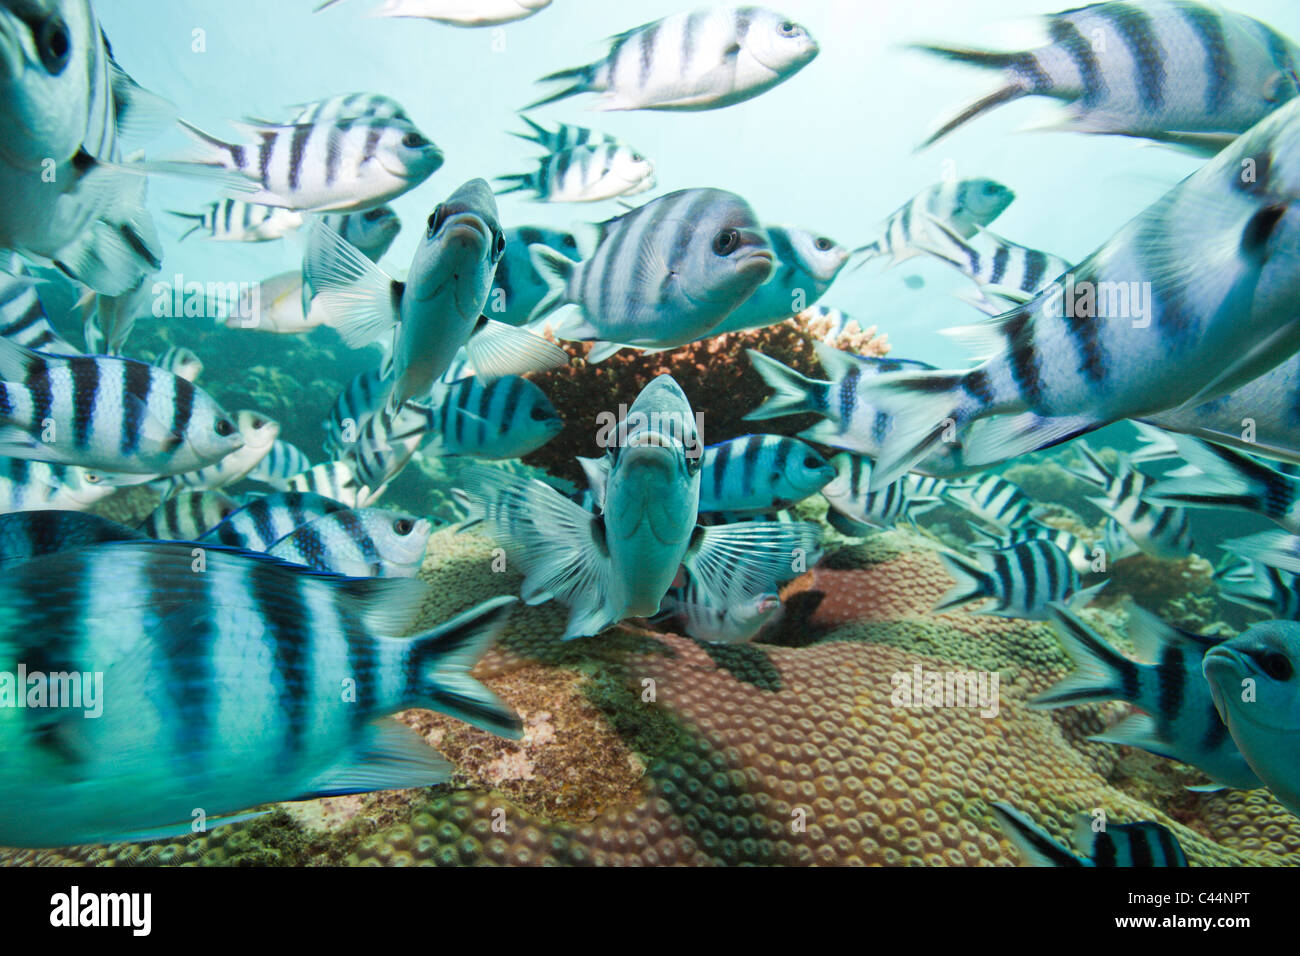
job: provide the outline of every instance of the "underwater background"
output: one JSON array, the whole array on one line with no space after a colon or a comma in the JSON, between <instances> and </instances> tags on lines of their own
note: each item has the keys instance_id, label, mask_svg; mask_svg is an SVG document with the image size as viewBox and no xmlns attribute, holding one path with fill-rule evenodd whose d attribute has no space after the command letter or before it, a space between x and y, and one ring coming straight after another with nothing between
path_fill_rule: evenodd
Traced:
<instances>
[{"instance_id":1,"label":"underwater background","mask_svg":"<svg viewBox=\"0 0 1300 956\"><path fill-rule=\"evenodd\" d=\"M783 589L784 612L752 644L708 645L641 620L578 642L560 642L565 613L553 603L517 609L504 635L474 672L524 719L524 740L510 742L427 710L399 714L457 768L451 785L284 804L259 819L176 840L54 850L0 851L4 864L232 865L841 864L1013 865L1019 859L989 810L994 801L1008 803L1063 840L1075 814L1101 807L1121 821L1157 820L1173 830L1193 865L1300 864L1300 821L1262 789L1195 792L1203 773L1146 751L1090 740L1127 713L1117 702L1038 712L1025 706L1072 667L1048 622L932 610L951 584L937 551L971 543L968 515L950 504L858 539L826 526L826 503L813 495L795 513L825 526L824 559ZM1077 262L1204 161L1176 150L1121 137L1023 131L1055 110L1035 96L995 110L926 150L916 150L939 117L988 89L987 75L905 49L924 40L1020 50L1027 21L1057 9L1041 0L787 0L777 6L820 41L820 55L792 80L729 109L695 112L590 112L581 96L529 111L538 122L589 124L634 145L654 161L657 186L634 203L687 187L715 186L745 196L764 223L805 227L853 249L875 237L882 219L936 181L984 176L1014 188L1016 199L996 223L998 233ZM170 99L189 122L223 136L232 117L282 115L286 106L362 89L394 97L447 158L429 181L391 202L405 226L383 263L399 276L414 253L428 212L459 183L526 170L537 151L513 135L542 75L599 58L607 36L684 8L677 0L561 0L523 21L468 31L424 21L364 17L379 0L347 0L316 14L309 0L100 0L95 7L117 59L141 85ZM818 369L807 329L789 323L652 355L626 351L602 363L532 374L566 421L561 437L519 461L492 466L544 476L569 491L583 484L574 456L596 454L595 415L631 401L659 371L673 374L702 418L706 445L761 429L741 419L770 393L744 357L754 347L810 375ZM339 390L377 360L375 350L348 350L330 327L292 336L222 328L206 319L140 317L126 353L150 360L181 344L203 359L202 386L227 409L255 408L281 423L281 437L322 461L322 424ZM1255 514L1188 510L1195 554L1178 559L1128 556L1106 570L1108 584L1085 616L1112 643L1127 650L1125 597L1197 633L1234 634L1264 616L1221 598L1214 576L1221 541L1273 527ZM854 343L866 352L960 368L970 354L939 331L979 317L953 296L970 282L945 264L921 256L887 270L877 262L843 270L819 304L843 310L869 332ZM519 575L494 569L491 539L451 525L463 516L451 493L464 460L421 457L395 480L382 502L447 524L433 535L421 576L432 585L421 628L498 594L519 592ZM179 241L189 224L166 214L215 200L212 188L162 176L150 178L150 203L166 252L159 279L248 284L301 267L304 234L266 243ZM1087 500L1097 490L1062 468L1078 456L1068 444L989 469L1016 483L1054 526L1099 542L1106 516ZM1004 697L995 720L961 708L911 709L890 704L891 676L917 666L997 672ZM584 255L595 245L591 224L624 211L617 201L544 204L517 194L498 197L502 226L543 225L574 232ZM1286 0L1235 0L1231 8L1300 38L1300 5ZM98 505L95 512L135 525L158 504L156 491L132 487ZM1123 422L1087 436L1106 463L1138 447L1133 427ZM793 436L816 420L808 415L762 422L762 431ZM81 331L51 309L54 326L76 343ZM184 148L184 137L170 133L150 154Z\"/></svg>"}]
</instances>

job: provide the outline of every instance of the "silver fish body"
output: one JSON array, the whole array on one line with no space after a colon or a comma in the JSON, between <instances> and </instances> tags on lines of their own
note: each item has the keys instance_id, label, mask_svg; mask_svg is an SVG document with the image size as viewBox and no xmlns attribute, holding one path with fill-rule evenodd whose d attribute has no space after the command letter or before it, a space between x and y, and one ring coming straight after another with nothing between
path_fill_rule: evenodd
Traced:
<instances>
[{"instance_id":1,"label":"silver fish body","mask_svg":"<svg viewBox=\"0 0 1300 956\"><path fill-rule=\"evenodd\" d=\"M267 549L268 555L317 570L356 578L377 577L414 577L421 566L433 527L426 519L403 513L367 508L332 512L295 529Z\"/></svg>"}]
</instances>

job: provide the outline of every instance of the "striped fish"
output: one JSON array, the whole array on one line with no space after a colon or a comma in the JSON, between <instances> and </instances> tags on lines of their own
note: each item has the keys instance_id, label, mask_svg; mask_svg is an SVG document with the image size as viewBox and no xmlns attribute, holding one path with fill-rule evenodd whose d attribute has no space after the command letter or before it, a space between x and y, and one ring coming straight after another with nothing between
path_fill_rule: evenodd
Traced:
<instances>
[{"instance_id":1,"label":"striped fish","mask_svg":"<svg viewBox=\"0 0 1300 956\"><path fill-rule=\"evenodd\" d=\"M310 125L320 123L366 120L397 120L410 122L410 118L399 102L383 94L358 92L339 95L294 106L287 125Z\"/></svg>"},{"instance_id":2,"label":"striped fish","mask_svg":"<svg viewBox=\"0 0 1300 956\"><path fill-rule=\"evenodd\" d=\"M664 597L661 607L662 613L677 618L687 635L697 640L717 644L738 644L750 642L770 623L778 617L782 609L780 597L774 593L765 593L736 599L724 605L718 605L715 598L702 588L688 575L684 586L671 588Z\"/></svg>"},{"instance_id":3,"label":"striped fish","mask_svg":"<svg viewBox=\"0 0 1300 956\"><path fill-rule=\"evenodd\" d=\"M337 460L318 464L306 471L287 479L288 490L318 494L340 502L350 508L364 507L377 501L387 488L382 486L374 490L359 481L354 465L345 461Z\"/></svg>"},{"instance_id":4,"label":"striped fish","mask_svg":"<svg viewBox=\"0 0 1300 956\"><path fill-rule=\"evenodd\" d=\"M1189 863L1177 839L1168 827L1153 821L1124 824L1107 823L1102 830L1093 830L1093 816L1081 813L1076 819L1073 842L1078 852L1055 839L1021 812L1008 804L994 801L990 806L1003 833L1019 852L1025 864L1038 867L1188 867Z\"/></svg>"},{"instance_id":5,"label":"striped fish","mask_svg":"<svg viewBox=\"0 0 1300 956\"><path fill-rule=\"evenodd\" d=\"M401 221L391 206L382 205L358 213L338 214L329 214L322 217L323 222L374 262L378 262L391 247L401 229Z\"/></svg>"},{"instance_id":6,"label":"striped fish","mask_svg":"<svg viewBox=\"0 0 1300 956\"><path fill-rule=\"evenodd\" d=\"M235 420L244 444L215 463L202 468L173 476L166 484L168 494L179 489L204 490L218 489L242 480L270 451L280 432L280 424L256 411L242 410L235 414Z\"/></svg>"},{"instance_id":7,"label":"striped fish","mask_svg":"<svg viewBox=\"0 0 1300 956\"><path fill-rule=\"evenodd\" d=\"M352 580L309 572L274 559L213 545L202 549L203 573L195 573L191 543L123 541L59 552L16 566L0 580L0 655L46 674L102 674L99 701L109 700L96 719L82 719L86 710L12 709L0 730L0 748L8 757L0 767L0 845L46 847L190 835L198 806L210 828L237 811L279 801L435 784L448 780L451 767L421 738L387 716L410 707L429 707L504 736L521 737L521 721L468 673L505 623L514 598L492 599L430 631L402 638L428 596L428 586L412 580ZM64 720L75 720L76 734L57 732Z\"/></svg>"},{"instance_id":8,"label":"striped fish","mask_svg":"<svg viewBox=\"0 0 1300 956\"><path fill-rule=\"evenodd\" d=\"M1300 194L1300 103L1282 107L1137 216L1070 273L1025 304L982 326L986 360L971 368L882 376L863 386L869 402L895 417L895 426L883 443L872 479L886 485L957 431L967 463L988 464L1056 444L1119 419L1144 417L1191 402L1209 401L1259 376L1300 348L1300 329L1292 320L1300 279L1290 238L1300 227L1300 210L1293 210L1290 197ZM1259 170L1259 176L1242 177L1246 167Z\"/></svg>"},{"instance_id":9,"label":"striped fish","mask_svg":"<svg viewBox=\"0 0 1300 956\"><path fill-rule=\"evenodd\" d=\"M629 345L646 348L666 348L694 341L716 327L771 276L774 258L768 239L748 204L738 196L718 189L686 189L667 194L600 225L597 248L589 259L578 263L546 246L532 246L534 263L552 290L533 312L534 323L566 304L578 305L578 315L552 325L557 338L597 341L596 352L606 352L608 346Z\"/></svg>"},{"instance_id":10,"label":"striped fish","mask_svg":"<svg viewBox=\"0 0 1300 956\"><path fill-rule=\"evenodd\" d=\"M1300 423L1294 410L1300 407L1300 352L1258 378L1225 395L1200 404L1166 410L1145 417L1144 423L1169 431L1175 431L1260 456L1289 463L1300 463ZM1150 434L1139 424L1139 430L1145 436Z\"/></svg>"},{"instance_id":11,"label":"striped fish","mask_svg":"<svg viewBox=\"0 0 1300 956\"><path fill-rule=\"evenodd\" d=\"M432 409L426 405L408 402L394 413L383 407L363 425L354 444L344 452L342 459L352 464L361 483L370 487L383 487L401 472L434 428L435 417Z\"/></svg>"},{"instance_id":12,"label":"striped fish","mask_svg":"<svg viewBox=\"0 0 1300 956\"><path fill-rule=\"evenodd\" d=\"M1238 567L1216 577L1220 596L1227 600L1263 613L1271 618L1290 620L1300 620L1300 573L1281 569L1260 561L1248 560L1243 567Z\"/></svg>"},{"instance_id":13,"label":"striped fish","mask_svg":"<svg viewBox=\"0 0 1300 956\"><path fill-rule=\"evenodd\" d=\"M304 221L301 213L282 207L245 202L241 200L227 198L208 205L203 212L195 213L171 211L172 215L193 222L193 226L180 236L180 241L201 230L210 240L241 242L262 242L280 239L301 227Z\"/></svg>"},{"instance_id":14,"label":"striped fish","mask_svg":"<svg viewBox=\"0 0 1300 956\"><path fill-rule=\"evenodd\" d=\"M0 247L49 263L100 294L119 295L135 287L161 265L161 244L146 206L147 181L142 164L136 169L123 169L124 141L139 140L165 126L175 114L171 105L138 86L116 62L88 0L42 0L38 3L5 3L0 9L0 45L6 50L5 89L0 112L0 196Z\"/></svg>"},{"instance_id":15,"label":"striped fish","mask_svg":"<svg viewBox=\"0 0 1300 956\"><path fill-rule=\"evenodd\" d=\"M184 490L167 499L140 524L139 531L149 538L164 540L194 541L225 520L240 507L235 501L223 493L213 490Z\"/></svg>"},{"instance_id":16,"label":"striped fish","mask_svg":"<svg viewBox=\"0 0 1300 956\"><path fill-rule=\"evenodd\" d=\"M925 229L925 237L919 243L923 250L946 262L975 282L979 291L972 296L959 297L990 315L998 315L1017 304L1031 299L1047 285L1073 268L1072 264L1057 256L1011 242L985 229L978 229L972 238L963 238L941 221L933 220Z\"/></svg>"},{"instance_id":17,"label":"striped fish","mask_svg":"<svg viewBox=\"0 0 1300 956\"><path fill-rule=\"evenodd\" d=\"M197 146L191 165L220 168L241 175L258 188L243 197L244 201L302 211L350 212L363 210L392 200L421 184L443 164L443 153L407 120L396 118L350 118L281 125L257 121L241 124L256 141L246 144L233 144L222 141L185 122L180 123Z\"/></svg>"},{"instance_id":18,"label":"striped fish","mask_svg":"<svg viewBox=\"0 0 1300 956\"><path fill-rule=\"evenodd\" d=\"M878 492L867 492L871 465L869 459L849 453L841 453L830 460L835 472L835 478L820 491L832 507L826 519L837 530L850 537L864 537L874 530L893 527L901 517L910 520L940 503L939 497L919 495L912 475L908 476Z\"/></svg>"},{"instance_id":19,"label":"striped fish","mask_svg":"<svg viewBox=\"0 0 1300 956\"><path fill-rule=\"evenodd\" d=\"M202 372L204 366L202 361L197 354L187 347L173 345L166 350L152 363L159 367L190 382L195 382Z\"/></svg>"},{"instance_id":20,"label":"striped fish","mask_svg":"<svg viewBox=\"0 0 1300 956\"><path fill-rule=\"evenodd\" d=\"M621 142L618 138L590 128L560 123L554 130L550 130L524 115L519 116L530 128L530 133L512 133L512 135L541 146L549 153L557 153L574 148L607 144L617 145Z\"/></svg>"},{"instance_id":21,"label":"striped fish","mask_svg":"<svg viewBox=\"0 0 1300 956\"><path fill-rule=\"evenodd\" d=\"M579 256L576 238L570 233L538 226L524 226L506 229L506 252L498 262L485 313L498 321L517 326L527 323L532 312L545 296L549 287L534 266L530 250L531 245L543 244L575 260Z\"/></svg>"},{"instance_id":22,"label":"striped fish","mask_svg":"<svg viewBox=\"0 0 1300 956\"><path fill-rule=\"evenodd\" d=\"M0 569L5 569L43 555L113 541L142 539L141 533L98 515L56 510L43 511L30 511L0 515Z\"/></svg>"},{"instance_id":23,"label":"striped fish","mask_svg":"<svg viewBox=\"0 0 1300 956\"><path fill-rule=\"evenodd\" d=\"M244 443L234 422L207 393L174 374L134 360L103 356L58 357L25 349L0 338L0 454L132 474L176 475L202 467L238 449Z\"/></svg>"},{"instance_id":24,"label":"striped fish","mask_svg":"<svg viewBox=\"0 0 1300 956\"><path fill-rule=\"evenodd\" d=\"M498 181L509 184L507 188L497 190L499 195L532 190L536 199L547 202L593 202L644 192L655 187L654 164L632 147L622 143L601 143L574 147L541 157L535 171L497 177Z\"/></svg>"},{"instance_id":25,"label":"striped fish","mask_svg":"<svg viewBox=\"0 0 1300 956\"><path fill-rule=\"evenodd\" d=\"M434 424L422 448L423 453L444 456L454 455L493 460L520 458L538 449L560 433L565 423L540 387L521 376L507 376L486 382L476 376L448 383L442 382L435 386L428 401L434 413Z\"/></svg>"},{"instance_id":26,"label":"striped fish","mask_svg":"<svg viewBox=\"0 0 1300 956\"><path fill-rule=\"evenodd\" d=\"M1224 787L1254 789L1262 785L1239 752L1216 708L1201 668L1205 653L1224 639L1202 636L1175 628L1138 606L1130 607L1128 635L1145 664L1124 657L1075 615L1058 606L1051 609L1053 623L1063 646L1075 664L1075 671L1029 702L1033 709L1047 709L1120 699L1140 709L1118 725L1088 739L1138 748L1197 767Z\"/></svg>"},{"instance_id":27,"label":"striped fish","mask_svg":"<svg viewBox=\"0 0 1300 956\"><path fill-rule=\"evenodd\" d=\"M968 546L973 550L992 551L1005 550L1022 541L1035 539L1048 541L1066 554L1075 570L1081 574L1094 572L1093 564L1097 547L1089 544L1069 531L1045 525L1031 519L1005 531L991 532L972 522L969 527L976 538ZM1116 555L1111 552L1110 557L1115 560Z\"/></svg>"},{"instance_id":28,"label":"striped fish","mask_svg":"<svg viewBox=\"0 0 1300 956\"><path fill-rule=\"evenodd\" d=\"M836 469L811 447L796 439L778 435L753 434L709 446L704 449L700 485L699 512L770 513L803 500L823 489L835 477Z\"/></svg>"},{"instance_id":29,"label":"striped fish","mask_svg":"<svg viewBox=\"0 0 1300 956\"><path fill-rule=\"evenodd\" d=\"M593 491L601 512L592 513L540 480L475 465L460 472L461 488L457 500L468 505L471 522L482 523L524 575L522 592L532 604L554 598L571 608L564 639L597 634L626 618L653 616L684 565L716 607L774 591L777 585L795 576L819 545L819 528L808 523L757 521L701 527L697 523L701 466L700 441L688 400L674 380L666 374L656 377L639 395L623 419L606 474Z\"/></svg>"},{"instance_id":30,"label":"striped fish","mask_svg":"<svg viewBox=\"0 0 1300 956\"><path fill-rule=\"evenodd\" d=\"M357 509L332 512L297 528L271 546L267 552L271 556L317 570L356 578L377 577L414 577L421 566L433 527L426 519L403 513L373 509Z\"/></svg>"},{"instance_id":31,"label":"striped fish","mask_svg":"<svg viewBox=\"0 0 1300 956\"><path fill-rule=\"evenodd\" d=\"M340 456L349 450L357 442L362 430L373 415L383 408L389 387L381 369L377 367L362 372L355 376L337 397L323 425L326 432L324 446L328 454Z\"/></svg>"},{"instance_id":32,"label":"striped fish","mask_svg":"<svg viewBox=\"0 0 1300 956\"><path fill-rule=\"evenodd\" d=\"M1278 569L1300 575L1300 536L1277 530L1270 530L1224 541L1221 547L1233 554Z\"/></svg>"},{"instance_id":33,"label":"striped fish","mask_svg":"<svg viewBox=\"0 0 1300 956\"><path fill-rule=\"evenodd\" d=\"M783 321L804 310L827 292L849 258L849 251L831 239L802 229L768 226L766 231L776 262L771 277L709 334L713 335L765 326Z\"/></svg>"},{"instance_id":34,"label":"striped fish","mask_svg":"<svg viewBox=\"0 0 1300 956\"><path fill-rule=\"evenodd\" d=\"M756 7L721 7L712 9L675 14L614 36L607 57L594 63L549 74L538 82L573 80L569 86L524 108L530 109L584 92L602 93L597 110L701 110L721 108L753 98L790 78L815 58L820 49L805 28L772 11Z\"/></svg>"},{"instance_id":35,"label":"striped fish","mask_svg":"<svg viewBox=\"0 0 1300 956\"><path fill-rule=\"evenodd\" d=\"M987 474L973 483L950 482L945 489L945 500L964 509L984 521L1003 529L1015 529L1031 522L1035 506L1031 500L1018 486L996 474Z\"/></svg>"},{"instance_id":36,"label":"striped fish","mask_svg":"<svg viewBox=\"0 0 1300 956\"><path fill-rule=\"evenodd\" d=\"M820 342L814 342L814 348L829 380L812 379L757 351L746 350L754 369L776 393L745 416L745 420L762 420L789 415L813 413L825 419L800 433L801 438L849 451L875 459L894 426L894 417L864 401L863 383L873 377L903 371L932 369L927 364L911 360L857 356ZM949 479L975 470L964 465L960 441L945 442L915 466L915 472Z\"/></svg>"},{"instance_id":37,"label":"striped fish","mask_svg":"<svg viewBox=\"0 0 1300 956\"><path fill-rule=\"evenodd\" d=\"M1300 479L1273 468L1245 454L1187 436L1171 435L1179 455L1190 465L1147 484L1142 493L1143 500L1156 506L1177 506L1245 511L1265 517L1292 534L1300 534Z\"/></svg>"},{"instance_id":38,"label":"striped fish","mask_svg":"<svg viewBox=\"0 0 1300 956\"><path fill-rule=\"evenodd\" d=\"M33 280L25 274L20 258L11 255L7 272L0 271L0 336L32 350L58 355L70 356L80 354L80 350L69 344L56 333L48 318L36 292Z\"/></svg>"},{"instance_id":39,"label":"striped fish","mask_svg":"<svg viewBox=\"0 0 1300 956\"><path fill-rule=\"evenodd\" d=\"M303 526L327 515L345 510L345 505L330 498L306 492L288 491L265 495L230 513L223 521L212 527L199 539L254 552L265 553L276 543Z\"/></svg>"},{"instance_id":40,"label":"striped fish","mask_svg":"<svg viewBox=\"0 0 1300 956\"><path fill-rule=\"evenodd\" d=\"M1 457L0 462L0 513L42 510L84 511L116 490L114 486L98 475L75 466L66 466L12 457Z\"/></svg>"},{"instance_id":41,"label":"striped fish","mask_svg":"<svg viewBox=\"0 0 1300 956\"><path fill-rule=\"evenodd\" d=\"M955 586L941 598L934 609L937 613L974 600L993 598L994 606L975 613L1040 620L1049 620L1049 604L1068 601L1071 606L1082 606L1088 603L1107 582L1081 590L1079 575L1064 552L1048 540L1032 539L1019 542L1004 550L979 552L976 563L963 556L940 552L938 557L955 580Z\"/></svg>"},{"instance_id":42,"label":"striped fish","mask_svg":"<svg viewBox=\"0 0 1300 956\"><path fill-rule=\"evenodd\" d=\"M865 260L881 256L890 256L895 265L922 253L935 239L929 234L934 223L944 224L963 239L973 238L979 228L987 226L1005 211L1015 199L1015 193L1006 186L985 177L966 180L951 180L933 185L915 196L889 216L882 225L879 238L855 250L853 254L863 254Z\"/></svg>"},{"instance_id":43,"label":"striped fish","mask_svg":"<svg viewBox=\"0 0 1300 956\"><path fill-rule=\"evenodd\" d=\"M462 185L430 214L422 243L418 246L405 282L397 282L331 230L318 225L311 233L303 273L317 293L318 303L333 317L346 344L356 349L381 336L392 336L390 412L396 412L403 403L426 395L463 346L476 372L490 377L565 365L568 355L542 337L483 316L496 267L505 251L505 236L499 225L495 200L486 181L476 178Z\"/></svg>"},{"instance_id":44,"label":"striped fish","mask_svg":"<svg viewBox=\"0 0 1300 956\"><path fill-rule=\"evenodd\" d=\"M267 455L256 464L246 477L283 490L287 487L287 480L292 476L308 470L313 466L307 455L294 445L281 439L276 439Z\"/></svg>"},{"instance_id":45,"label":"striped fish","mask_svg":"<svg viewBox=\"0 0 1300 956\"><path fill-rule=\"evenodd\" d=\"M1079 442L1074 445L1082 458L1076 463L1065 465L1066 470L1078 478L1103 490L1103 495L1087 499L1122 528L1141 551L1154 557L1175 559L1188 556L1194 549L1188 517L1184 508L1150 503L1146 495L1154 485L1154 480L1132 466L1126 456L1120 455L1117 473L1112 473L1085 443Z\"/></svg>"},{"instance_id":46,"label":"striped fish","mask_svg":"<svg viewBox=\"0 0 1300 956\"><path fill-rule=\"evenodd\" d=\"M931 45L917 48L949 59L1002 72L1005 84L944 123L925 141L927 146L978 116L998 106L1028 96L1048 96L1069 106L1060 127L1081 132L1135 136L1216 149L1252 126L1300 92L1296 72L1300 48L1261 21L1211 5L1183 0L1125 0L1093 4L1047 17L1049 44L1032 51L1001 53Z\"/></svg>"},{"instance_id":47,"label":"striped fish","mask_svg":"<svg viewBox=\"0 0 1300 956\"><path fill-rule=\"evenodd\" d=\"M466 28L495 26L527 18L550 5L553 0L385 0L384 5L370 14L377 17L403 17L427 19L453 26ZM316 7L317 12L333 5L340 0L325 0Z\"/></svg>"}]
</instances>

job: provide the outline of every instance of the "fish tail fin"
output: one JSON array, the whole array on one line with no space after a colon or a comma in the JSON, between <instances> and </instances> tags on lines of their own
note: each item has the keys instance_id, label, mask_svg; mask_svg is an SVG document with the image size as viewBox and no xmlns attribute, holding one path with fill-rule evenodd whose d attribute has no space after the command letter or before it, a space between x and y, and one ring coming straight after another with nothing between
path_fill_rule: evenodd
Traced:
<instances>
[{"instance_id":1,"label":"fish tail fin","mask_svg":"<svg viewBox=\"0 0 1300 956\"><path fill-rule=\"evenodd\" d=\"M935 613L978 599L996 596L996 584L991 574L978 564L960 555L940 552L939 557L945 568L955 580L954 587L943 595L933 609Z\"/></svg>"},{"instance_id":2,"label":"fish tail fin","mask_svg":"<svg viewBox=\"0 0 1300 956\"><path fill-rule=\"evenodd\" d=\"M204 214L189 213L172 210L166 210L169 214L195 223L179 237L178 241L183 241L191 235L203 228L203 223L205 218Z\"/></svg>"},{"instance_id":3,"label":"fish tail fin","mask_svg":"<svg viewBox=\"0 0 1300 956\"><path fill-rule=\"evenodd\" d=\"M545 146L551 135L543 126L526 115L520 114L520 119L530 127L531 133L513 133L511 134L526 141Z\"/></svg>"},{"instance_id":4,"label":"fish tail fin","mask_svg":"<svg viewBox=\"0 0 1300 956\"><path fill-rule=\"evenodd\" d=\"M493 190L495 195L505 195L516 192L524 191L533 186L532 177L530 174L510 174L494 177L498 182L511 183L507 188Z\"/></svg>"},{"instance_id":5,"label":"fish tail fin","mask_svg":"<svg viewBox=\"0 0 1300 956\"><path fill-rule=\"evenodd\" d=\"M577 265L575 261L544 244L538 243L529 246L530 259L539 276L545 281L548 287L547 293L534 309L529 318L530 323L545 317L555 311L567 302L567 287Z\"/></svg>"},{"instance_id":6,"label":"fish tail fin","mask_svg":"<svg viewBox=\"0 0 1300 956\"><path fill-rule=\"evenodd\" d=\"M1048 607L1059 639L1076 668L1062 680L1034 698L1029 705L1036 709L1051 709L1079 704L1115 700L1133 701L1134 695L1124 689L1138 686L1138 665L1122 655L1071 611L1058 603Z\"/></svg>"},{"instance_id":7,"label":"fish tail fin","mask_svg":"<svg viewBox=\"0 0 1300 956\"><path fill-rule=\"evenodd\" d=\"M411 698L428 707L504 737L519 739L522 735L522 723L517 715L490 690L470 675L470 671L492 645L503 628L517 599L512 596L501 596L481 603L438 627L412 638L408 670L416 684Z\"/></svg>"},{"instance_id":8,"label":"fish tail fin","mask_svg":"<svg viewBox=\"0 0 1300 956\"><path fill-rule=\"evenodd\" d=\"M923 141L917 150L927 148L976 118L996 108L1028 95L1029 91L1020 83L1013 81L969 104L943 123ZM975 51L953 50L937 47L922 47L947 58L989 67L1000 67L1009 65L1005 60L1013 55L992 54Z\"/></svg>"},{"instance_id":9,"label":"fish tail fin","mask_svg":"<svg viewBox=\"0 0 1300 956\"><path fill-rule=\"evenodd\" d=\"M761 420L795 414L814 413L830 415L831 410L826 399L830 383L809 378L782 363L750 348L747 352L753 367L775 393L761 405L743 417L747 420Z\"/></svg>"},{"instance_id":10,"label":"fish tail fin","mask_svg":"<svg viewBox=\"0 0 1300 956\"><path fill-rule=\"evenodd\" d=\"M1186 505L1196 507L1235 507L1254 512L1273 519L1282 519L1300 495L1300 482L1237 451L1184 436L1174 436L1179 455L1200 472L1195 474L1176 473L1161 480L1143 494L1144 501L1165 505Z\"/></svg>"},{"instance_id":11,"label":"fish tail fin","mask_svg":"<svg viewBox=\"0 0 1300 956\"><path fill-rule=\"evenodd\" d=\"M594 89L593 83L597 64L588 64L583 66L561 70L541 77L537 82L543 83L566 80L577 80L573 84L524 107L524 110L529 110L561 100Z\"/></svg>"},{"instance_id":12,"label":"fish tail fin","mask_svg":"<svg viewBox=\"0 0 1300 956\"><path fill-rule=\"evenodd\" d=\"M990 804L996 820L1008 840L1020 853L1027 865L1042 867L1081 867L1087 864L1022 813L1006 803L995 802Z\"/></svg>"},{"instance_id":13,"label":"fish tail fin","mask_svg":"<svg viewBox=\"0 0 1300 956\"><path fill-rule=\"evenodd\" d=\"M197 148L196 154L191 161L201 165L233 170L238 168L234 160L234 152L236 147L206 132L181 118L177 123Z\"/></svg>"}]
</instances>

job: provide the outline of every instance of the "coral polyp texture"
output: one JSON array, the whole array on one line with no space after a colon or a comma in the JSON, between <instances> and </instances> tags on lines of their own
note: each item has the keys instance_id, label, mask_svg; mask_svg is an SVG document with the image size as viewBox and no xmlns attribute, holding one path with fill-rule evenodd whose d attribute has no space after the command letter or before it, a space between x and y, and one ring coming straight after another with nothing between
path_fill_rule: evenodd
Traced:
<instances>
[{"instance_id":1,"label":"coral polyp texture","mask_svg":"<svg viewBox=\"0 0 1300 956\"><path fill-rule=\"evenodd\" d=\"M1123 715L1123 704L1034 712L1025 703L1067 672L1070 664L1046 623L929 610L950 584L927 537L895 530L838 551L787 588L788 613L767 644L716 647L634 625L570 643L557 641L564 612L552 605L517 608L500 643L475 671L523 718L522 740L504 740L427 710L398 715L455 763L457 776L446 786L280 805L268 816L176 842L6 853L8 863L474 865L724 865L1014 865L1020 861L990 815L992 801L1010 802L1062 840L1081 811L1116 823L1152 819L1171 827L1193 864L1300 864L1300 822L1263 792L1192 793L1187 786L1206 782L1196 771L1144 753L1085 740ZM492 542L470 532L435 534L423 575L433 586L424 619L437 620L520 583L512 570L494 571ZM986 670L1000 681L995 715L969 700L966 706L919 706L895 696L896 678L921 673ZM1089 622L1122 646L1122 610L1085 610Z\"/></svg>"}]
</instances>

